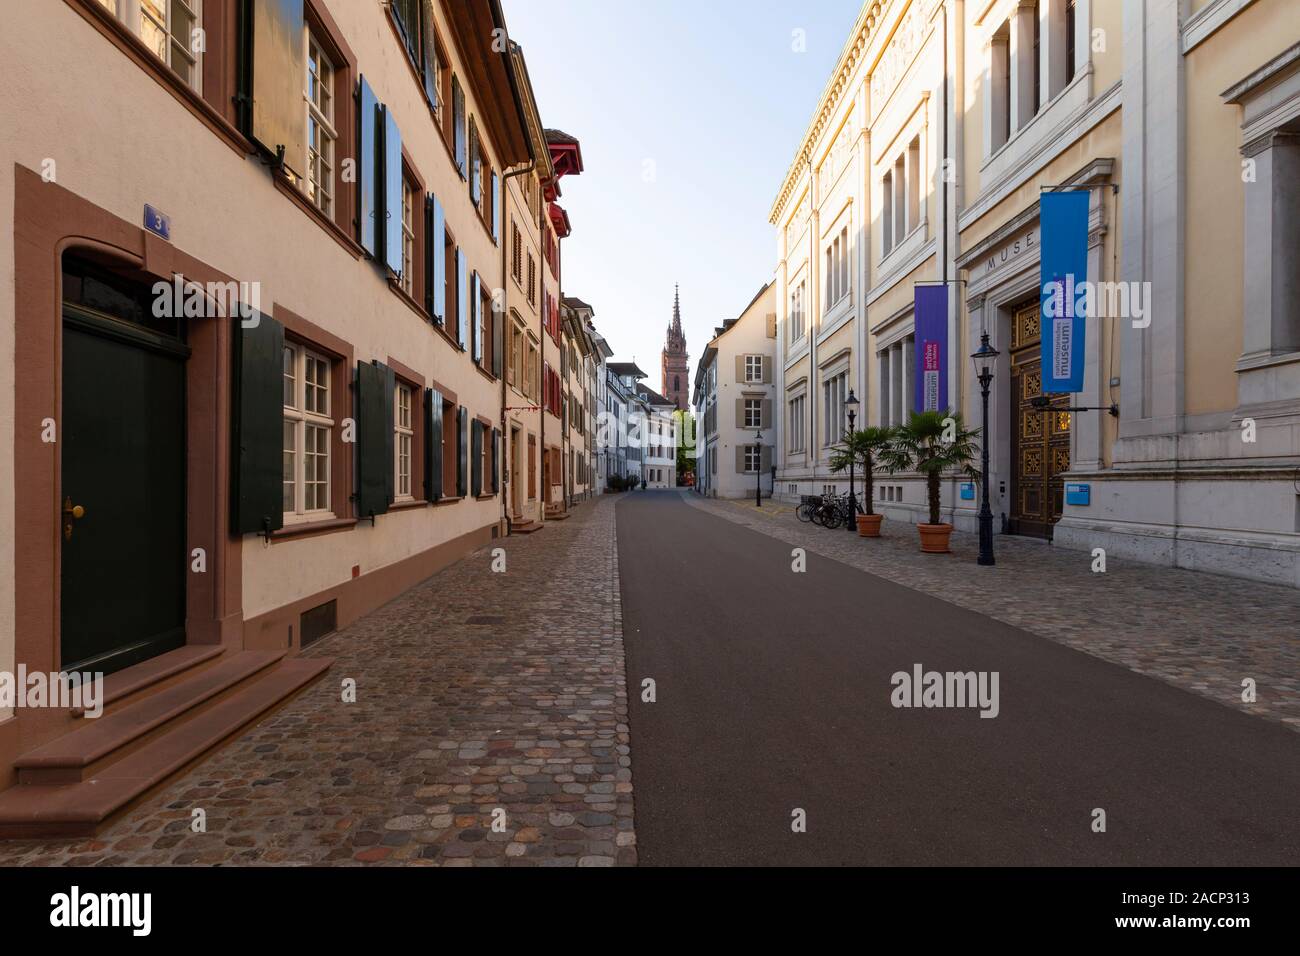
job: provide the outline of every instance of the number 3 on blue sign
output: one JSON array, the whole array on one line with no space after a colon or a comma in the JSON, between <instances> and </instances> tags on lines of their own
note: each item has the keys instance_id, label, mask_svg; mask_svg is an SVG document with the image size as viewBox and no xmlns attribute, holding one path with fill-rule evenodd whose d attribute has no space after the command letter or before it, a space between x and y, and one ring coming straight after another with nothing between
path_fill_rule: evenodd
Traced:
<instances>
[{"instance_id":1,"label":"number 3 on blue sign","mask_svg":"<svg viewBox=\"0 0 1300 956\"><path fill-rule=\"evenodd\" d=\"M147 203L144 207L144 222L145 228L166 240L170 240L170 218Z\"/></svg>"}]
</instances>

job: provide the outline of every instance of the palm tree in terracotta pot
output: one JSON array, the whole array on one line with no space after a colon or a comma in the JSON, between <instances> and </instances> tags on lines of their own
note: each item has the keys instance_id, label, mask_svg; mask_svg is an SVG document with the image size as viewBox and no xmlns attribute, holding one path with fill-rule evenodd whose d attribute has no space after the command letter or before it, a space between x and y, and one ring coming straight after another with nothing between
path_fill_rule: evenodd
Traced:
<instances>
[{"instance_id":1,"label":"palm tree in terracotta pot","mask_svg":"<svg viewBox=\"0 0 1300 956\"><path fill-rule=\"evenodd\" d=\"M906 424L897 427L892 443L880 455L881 461L891 474L900 471L918 471L926 477L929 522L918 525L922 551L926 553L948 553L952 524L941 522L940 507L941 475L947 471L958 470L974 478L981 477L972 464L979 450L977 440L980 431L966 429L958 412L925 411L912 413Z\"/></svg>"},{"instance_id":2,"label":"palm tree in terracotta pot","mask_svg":"<svg viewBox=\"0 0 1300 956\"><path fill-rule=\"evenodd\" d=\"M872 426L844 434L844 439L833 455L830 462L833 473L849 470L850 464L861 469L864 485L862 500L863 513L855 515L858 534L865 537L879 537L883 516L874 512L874 473L881 465L881 458L894 440L896 430L891 427L880 427Z\"/></svg>"}]
</instances>

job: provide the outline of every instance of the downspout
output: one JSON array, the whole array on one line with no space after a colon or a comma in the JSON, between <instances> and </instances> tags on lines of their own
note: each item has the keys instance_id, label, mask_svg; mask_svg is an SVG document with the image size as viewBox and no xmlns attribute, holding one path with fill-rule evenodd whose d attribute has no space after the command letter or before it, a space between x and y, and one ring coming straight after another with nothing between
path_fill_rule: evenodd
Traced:
<instances>
[{"instance_id":1,"label":"downspout","mask_svg":"<svg viewBox=\"0 0 1300 956\"><path fill-rule=\"evenodd\" d=\"M503 318L502 325L502 332L506 339L501 345L503 353L509 341L509 333L513 330L508 307L509 280L508 257L508 239L505 233L506 217L502 214L501 219L503 231L501 242L501 259L503 280L501 306ZM503 366L501 384L501 429L503 446L510 438L507 417L508 394L506 368ZM536 166L535 157L527 165L512 168L503 172L501 179L501 194L504 207L509 205L504 201L508 195L508 182L511 178L534 171ZM506 522L507 534L510 527L509 498L503 493L501 506ZM507 467L512 458L509 454L503 454L502 470ZM510 475L510 485L513 491L515 481L520 480L511 470ZM508 361L502 365L508 366Z\"/></svg>"},{"instance_id":2,"label":"downspout","mask_svg":"<svg viewBox=\"0 0 1300 956\"><path fill-rule=\"evenodd\" d=\"M804 151L809 177L808 192L810 212L808 231L810 247L809 270L809 305L817 303L817 310L810 309L809 334L809 428L808 443L812 472L810 482L810 491L816 495L816 478L818 451L815 434L816 391L812 383L820 381L816 371L817 330L811 328L811 315L820 315L821 300L819 288L820 276L816 272L818 263L817 246L819 231L819 214L814 194L815 184L811 146ZM821 324L819 317L818 330Z\"/></svg>"}]
</instances>

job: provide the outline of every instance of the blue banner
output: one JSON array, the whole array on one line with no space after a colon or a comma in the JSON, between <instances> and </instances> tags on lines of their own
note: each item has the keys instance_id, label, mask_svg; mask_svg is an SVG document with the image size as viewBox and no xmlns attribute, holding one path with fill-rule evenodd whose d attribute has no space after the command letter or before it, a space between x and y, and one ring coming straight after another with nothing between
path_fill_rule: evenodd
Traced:
<instances>
[{"instance_id":1,"label":"blue banner","mask_svg":"<svg viewBox=\"0 0 1300 956\"><path fill-rule=\"evenodd\" d=\"M947 285L916 285L914 289L914 392L913 409L917 411L945 411L949 409L947 387L948 342Z\"/></svg>"},{"instance_id":2,"label":"blue banner","mask_svg":"<svg viewBox=\"0 0 1300 956\"><path fill-rule=\"evenodd\" d=\"M1087 275L1088 223L1090 193L1085 190L1042 193L1040 200L1041 360L1042 368L1042 394L1082 392L1086 319L1082 302Z\"/></svg>"}]
</instances>

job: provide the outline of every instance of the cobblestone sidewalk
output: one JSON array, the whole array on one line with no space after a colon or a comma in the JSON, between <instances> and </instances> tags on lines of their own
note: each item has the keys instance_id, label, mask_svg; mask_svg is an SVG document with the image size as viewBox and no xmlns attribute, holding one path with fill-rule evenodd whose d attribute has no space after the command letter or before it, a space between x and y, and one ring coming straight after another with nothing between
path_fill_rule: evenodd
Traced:
<instances>
[{"instance_id":1,"label":"cobblestone sidewalk","mask_svg":"<svg viewBox=\"0 0 1300 956\"><path fill-rule=\"evenodd\" d=\"M613 496L581 504L569 520L552 522L540 533L494 541L507 552L507 572L491 573L491 548L476 552L310 650L337 660L321 681L91 840L0 842L0 865L243 864L630 865L636 862L632 787ZM356 679L356 703L341 704L341 681ZM206 810L207 833L190 832L194 808ZM493 810L505 810L505 832L493 832Z\"/></svg>"},{"instance_id":2,"label":"cobblestone sidewalk","mask_svg":"<svg viewBox=\"0 0 1300 956\"><path fill-rule=\"evenodd\" d=\"M880 539L870 540L842 530L833 531L799 521L793 513L761 513L751 504L685 495L692 505L808 550L1167 682L1244 711L1281 722L1300 732L1300 592L1284 587L1109 558L1106 573L1092 573L1090 553L1054 547L1043 542L1010 536L997 536L995 567L977 566L978 536L954 531L950 555L921 555L914 526L885 519ZM1244 678L1256 681L1257 702L1242 702Z\"/></svg>"}]
</instances>

